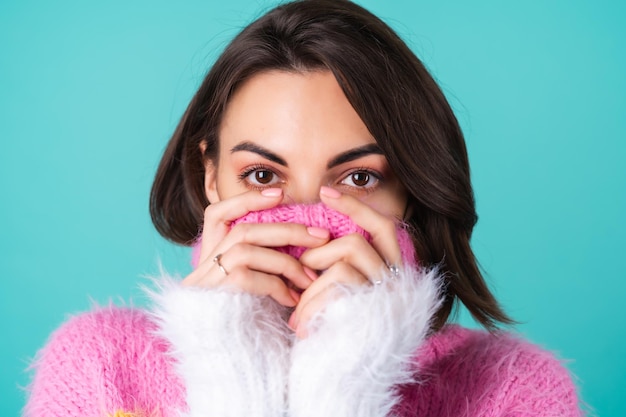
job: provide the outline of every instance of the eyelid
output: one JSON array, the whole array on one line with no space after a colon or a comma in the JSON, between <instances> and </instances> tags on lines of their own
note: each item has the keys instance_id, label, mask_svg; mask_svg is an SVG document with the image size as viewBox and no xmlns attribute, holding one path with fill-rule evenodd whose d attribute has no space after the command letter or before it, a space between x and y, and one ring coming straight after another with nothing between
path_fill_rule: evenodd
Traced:
<instances>
[{"instance_id":1,"label":"eyelid","mask_svg":"<svg viewBox=\"0 0 626 417\"><path fill-rule=\"evenodd\" d=\"M344 178L355 173L359 172L363 172L372 175L378 179L380 180L384 179L384 178L383 174L379 171L370 167L360 166L361 167L352 168L346 171L343 175Z\"/></svg>"},{"instance_id":2,"label":"eyelid","mask_svg":"<svg viewBox=\"0 0 626 417\"><path fill-rule=\"evenodd\" d=\"M354 189L367 192L375 190L384 180L383 174L378 171L371 168L364 167L360 167L351 169L343 174L340 179L339 184ZM373 185L367 186L357 186L346 184L344 184L344 181L354 174L360 172L365 173L373 177L376 181Z\"/></svg>"},{"instance_id":3,"label":"eyelid","mask_svg":"<svg viewBox=\"0 0 626 417\"><path fill-rule=\"evenodd\" d=\"M279 179L279 183L281 180L281 176L276 170L269 166L264 164L257 163L246 167L237 175L239 182L245 182L246 186L250 187L254 189L261 189L273 186L276 184L269 184L265 185L250 183L247 179L250 175L256 171L269 171Z\"/></svg>"}]
</instances>

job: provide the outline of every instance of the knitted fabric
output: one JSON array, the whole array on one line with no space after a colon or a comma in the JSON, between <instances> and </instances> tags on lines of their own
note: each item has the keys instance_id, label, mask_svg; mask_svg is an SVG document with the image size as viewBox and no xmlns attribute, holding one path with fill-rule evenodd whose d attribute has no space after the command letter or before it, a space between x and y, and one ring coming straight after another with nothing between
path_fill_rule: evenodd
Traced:
<instances>
[{"instance_id":1,"label":"knitted fabric","mask_svg":"<svg viewBox=\"0 0 626 417\"><path fill-rule=\"evenodd\" d=\"M320 326L305 339L290 341L281 307L267 298L214 289L188 288L167 277L155 297L158 306L150 312L136 309L110 307L74 317L53 334L47 346L38 353L29 400L24 410L24 417L70 416L91 417L240 417L372 416L440 417L509 416L524 417L581 416L574 386L566 369L551 354L508 334L491 334L450 325L427 338L429 322L439 303L436 270L425 270L416 265L409 233L399 224L396 232L404 261L400 274L375 286L342 287L343 296L328 304L315 320ZM333 239L357 232L369 241L370 235L346 216L318 204L282 206L249 214L232 223L291 222L328 229ZM288 247L277 249L298 257L306 249ZM269 391L262 391L268 379L274 381ZM196 263L200 247L194 249ZM284 369L290 376L281 380Z\"/></svg>"},{"instance_id":2,"label":"knitted fabric","mask_svg":"<svg viewBox=\"0 0 626 417\"><path fill-rule=\"evenodd\" d=\"M74 317L52 335L46 347L40 351L34 365L36 372L31 385L30 399L24 410L24 416L37 417L79 416L84 417L131 416L142 417L178 417L177 411L185 409L184 389L166 353L170 347L166 341L153 336L156 327L142 310L110 307Z\"/></svg>"},{"instance_id":3,"label":"knitted fabric","mask_svg":"<svg viewBox=\"0 0 626 417\"><path fill-rule=\"evenodd\" d=\"M292 204L278 206L267 210L253 211L232 222L231 227L244 223L292 223L315 227L323 228L329 231L331 240L355 233L364 237L367 241L371 241L371 235L360 226L356 224L347 216L327 207L322 203L314 204ZM403 261L406 265L413 266L417 263L411 238L404 224L398 224L396 231ZM280 252L288 254L298 259L307 248L292 246L275 248ZM200 254L201 238L193 245L192 258L192 266L197 266Z\"/></svg>"},{"instance_id":4,"label":"knitted fabric","mask_svg":"<svg viewBox=\"0 0 626 417\"><path fill-rule=\"evenodd\" d=\"M166 354L168 343L152 333L154 326L141 310L108 308L73 318L55 333L46 348L42 350L35 366L37 372L31 387L30 398L24 413L25 417L59 416L102 417L122 412L135 413L139 416L176 416L176 409L185 410L182 382L173 371L172 358ZM395 411L398 416L481 417L498 416L539 417L557 416L566 417L583 415L578 407L575 388L566 370L551 354L508 334L496 335L449 325L428 339L415 355L417 383L400 387L401 402Z\"/></svg>"},{"instance_id":5,"label":"knitted fabric","mask_svg":"<svg viewBox=\"0 0 626 417\"><path fill-rule=\"evenodd\" d=\"M567 369L560 364L553 354L508 333L492 334L486 332L466 329L456 325L449 325L429 339L416 354L415 359L419 366L417 383L401 387L401 393L403 400L397 409L399 416L439 416L443 417L474 416L488 417L505 416L582 416L575 387Z\"/></svg>"}]
</instances>

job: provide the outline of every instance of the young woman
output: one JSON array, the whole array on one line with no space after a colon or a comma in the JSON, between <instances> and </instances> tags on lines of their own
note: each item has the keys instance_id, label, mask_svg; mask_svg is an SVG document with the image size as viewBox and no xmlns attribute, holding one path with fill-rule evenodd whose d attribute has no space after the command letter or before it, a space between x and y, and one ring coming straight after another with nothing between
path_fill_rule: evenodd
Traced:
<instances>
[{"instance_id":1,"label":"young woman","mask_svg":"<svg viewBox=\"0 0 626 417\"><path fill-rule=\"evenodd\" d=\"M161 234L174 242L195 246L195 270L183 279L159 278L152 311L110 308L76 317L59 329L40 353L25 415L141 416L580 416L575 388L567 372L551 354L496 328L510 322L485 284L469 244L476 217L464 138L446 99L421 62L386 24L359 6L344 0L304 0L279 6L244 29L219 57L190 103L165 152L151 192L152 220ZM471 331L446 322L456 302L462 302L488 331Z\"/></svg>"}]
</instances>

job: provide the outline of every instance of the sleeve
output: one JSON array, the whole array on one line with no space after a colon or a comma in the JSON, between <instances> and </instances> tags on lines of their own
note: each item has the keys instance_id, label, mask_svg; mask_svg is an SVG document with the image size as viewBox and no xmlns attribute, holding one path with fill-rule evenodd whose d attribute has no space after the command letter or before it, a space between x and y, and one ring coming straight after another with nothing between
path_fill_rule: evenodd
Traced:
<instances>
[{"instance_id":1,"label":"sleeve","mask_svg":"<svg viewBox=\"0 0 626 417\"><path fill-rule=\"evenodd\" d=\"M502 344L509 349L511 359L506 368L501 371L508 374L508 378L504 386L501 399L504 404L500 405L503 416L528 417L551 417L555 416L570 417L580 417L584 415L571 374L561 361L556 358L553 353L527 342L512 336L508 336L509 342Z\"/></svg>"},{"instance_id":2,"label":"sleeve","mask_svg":"<svg viewBox=\"0 0 626 417\"><path fill-rule=\"evenodd\" d=\"M23 412L24 417L70 416L91 417L107 417L126 412L141 417L149 417L157 414L164 417L174 415L177 409L184 409L183 389L172 370L171 365L164 354L168 346L150 335L150 322L144 312L139 310L107 307L73 317L52 334L47 344L39 353L32 367L35 373L29 389L29 397Z\"/></svg>"},{"instance_id":3,"label":"sleeve","mask_svg":"<svg viewBox=\"0 0 626 417\"><path fill-rule=\"evenodd\" d=\"M157 281L158 289L150 294L154 302L153 316L159 328L159 334L170 342L178 373L184 381L187 390L186 399L190 412L189 416L199 416L240 417L244 416L273 417L285 415L285 406L286 377L289 364L290 334L285 322L286 310L269 298L234 292L224 289L207 289L184 287L175 279L164 277Z\"/></svg>"},{"instance_id":4,"label":"sleeve","mask_svg":"<svg viewBox=\"0 0 626 417\"><path fill-rule=\"evenodd\" d=\"M424 340L429 330L431 319L440 305L440 280L436 270L406 268L396 278L385 271L382 284L362 287L340 287L339 291L344 292L312 321L308 338L294 342L289 379L290 417L328 416L333 417L380 417L387 416L399 400L395 387L399 384L411 382L414 369L412 362L413 355Z\"/></svg>"}]
</instances>

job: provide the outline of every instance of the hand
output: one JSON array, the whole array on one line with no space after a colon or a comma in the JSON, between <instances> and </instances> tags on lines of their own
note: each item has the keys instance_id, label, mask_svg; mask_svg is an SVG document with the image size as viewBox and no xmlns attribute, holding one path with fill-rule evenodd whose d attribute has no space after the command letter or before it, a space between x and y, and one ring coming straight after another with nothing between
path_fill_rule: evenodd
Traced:
<instances>
[{"instance_id":1,"label":"hand","mask_svg":"<svg viewBox=\"0 0 626 417\"><path fill-rule=\"evenodd\" d=\"M396 231L396 222L351 196L342 194L333 188L322 187L320 193L321 201L329 207L348 216L371 235L371 242L366 241L363 236L356 234L344 236L321 246L307 250L300 259L301 264L311 269L324 272L306 288L289 320L290 327L295 330L298 337L303 338L307 336L306 327L312 316L323 309L332 296L332 288L338 283L352 285L372 285L371 279L386 270L389 264L400 266L402 259Z\"/></svg>"},{"instance_id":2,"label":"hand","mask_svg":"<svg viewBox=\"0 0 626 417\"><path fill-rule=\"evenodd\" d=\"M251 211L269 209L279 204L282 200L282 189L266 189L260 192L250 191L222 201L209 205L205 211L200 258L196 269L183 280L182 285L210 288L229 287L245 292L257 295L269 296L282 305L292 307L298 303L300 296L292 287L303 290L309 287L316 277L315 273L291 256L277 251L271 248L290 245L314 248L324 245L329 239L329 231L297 224L280 223L262 224L238 224L231 229L231 223Z\"/></svg>"}]
</instances>

